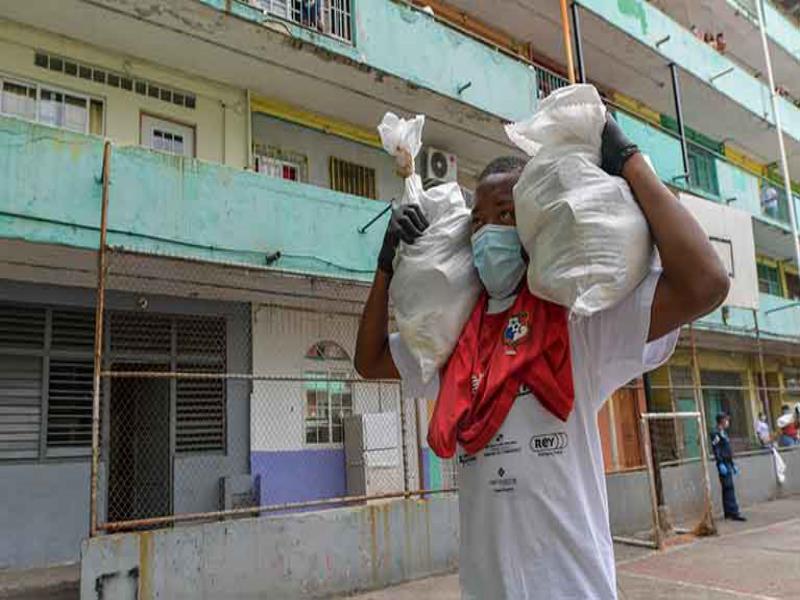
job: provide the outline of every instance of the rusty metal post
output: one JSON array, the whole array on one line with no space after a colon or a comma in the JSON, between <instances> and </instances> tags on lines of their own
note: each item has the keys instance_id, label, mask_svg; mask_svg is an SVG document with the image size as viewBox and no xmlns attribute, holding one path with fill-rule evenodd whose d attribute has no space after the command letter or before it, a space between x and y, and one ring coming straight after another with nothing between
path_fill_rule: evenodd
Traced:
<instances>
[{"instance_id":1,"label":"rusty metal post","mask_svg":"<svg viewBox=\"0 0 800 600\"><path fill-rule=\"evenodd\" d=\"M410 490L408 464L407 429L406 426L406 416L403 389L401 384L399 388L398 407L401 430L400 429L401 441L402 463L404 492L407 494Z\"/></svg>"},{"instance_id":2,"label":"rusty metal post","mask_svg":"<svg viewBox=\"0 0 800 600\"><path fill-rule=\"evenodd\" d=\"M698 430L701 452L701 463L703 468L704 484L704 493L705 509L703 518L695 532L699 535L713 535L717 533L713 515L713 503L710 484L710 471L708 463L708 452L705 432L703 428L704 418L702 414L698 417L699 425Z\"/></svg>"},{"instance_id":3,"label":"rusty metal post","mask_svg":"<svg viewBox=\"0 0 800 600\"><path fill-rule=\"evenodd\" d=\"M419 407L419 399L415 398L414 401L415 410L416 432L417 459L418 467L418 489L425 489L424 478L424 458L422 441L423 439L421 428L421 423ZM424 494L419 497L424 500Z\"/></svg>"},{"instance_id":4,"label":"rusty metal post","mask_svg":"<svg viewBox=\"0 0 800 600\"><path fill-rule=\"evenodd\" d=\"M643 415L640 420L640 427L642 440L645 456L645 462L647 467L649 490L650 494L655 544L657 549L662 549L663 544L658 502L656 490L655 476L651 443L649 420Z\"/></svg>"},{"instance_id":5,"label":"rusty metal post","mask_svg":"<svg viewBox=\"0 0 800 600\"><path fill-rule=\"evenodd\" d=\"M769 395L764 358L757 310L753 308L753 314L759 363L760 379L761 383L759 393L765 413L771 423L772 418L771 405Z\"/></svg>"},{"instance_id":6,"label":"rusty metal post","mask_svg":"<svg viewBox=\"0 0 800 600\"><path fill-rule=\"evenodd\" d=\"M565 48L567 63L567 71L570 84L574 84L576 81L574 64L572 46L572 38L570 30L570 26L567 3L567 0L560 0L561 17L562 25L563 40Z\"/></svg>"},{"instance_id":7,"label":"rusty metal post","mask_svg":"<svg viewBox=\"0 0 800 600\"><path fill-rule=\"evenodd\" d=\"M701 375L694 334L693 323L689 323L690 342L692 369L692 377L693 393L695 400L697 411L700 412L703 421L701 431L705 434L707 419L701 387Z\"/></svg>"},{"instance_id":8,"label":"rusty metal post","mask_svg":"<svg viewBox=\"0 0 800 600\"><path fill-rule=\"evenodd\" d=\"M111 149L111 143L106 141L104 147L102 169L102 193L100 238L98 251L94 349L92 416L92 454L90 478L90 537L96 536L98 523L97 512L97 495L100 451L99 445L100 417L100 398L102 359L104 305L105 297L106 256L107 236L107 219L109 195Z\"/></svg>"}]
</instances>

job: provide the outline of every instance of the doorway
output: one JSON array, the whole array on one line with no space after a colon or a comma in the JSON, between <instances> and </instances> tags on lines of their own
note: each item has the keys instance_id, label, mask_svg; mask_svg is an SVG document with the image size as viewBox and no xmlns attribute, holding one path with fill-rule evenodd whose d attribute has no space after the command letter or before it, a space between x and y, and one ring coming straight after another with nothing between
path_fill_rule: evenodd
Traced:
<instances>
[{"instance_id":1,"label":"doorway","mask_svg":"<svg viewBox=\"0 0 800 600\"><path fill-rule=\"evenodd\" d=\"M111 378L110 401L108 520L113 522L170 515L172 506L172 465L170 447L170 380L165 378L131 377ZM113 371L168 371L168 364L117 363L113 365Z\"/></svg>"}]
</instances>

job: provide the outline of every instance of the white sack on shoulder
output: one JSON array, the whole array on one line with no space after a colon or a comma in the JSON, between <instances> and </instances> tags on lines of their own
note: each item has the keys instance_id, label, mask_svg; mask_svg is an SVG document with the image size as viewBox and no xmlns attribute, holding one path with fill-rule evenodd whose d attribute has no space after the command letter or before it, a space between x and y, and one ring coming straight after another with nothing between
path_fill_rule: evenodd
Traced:
<instances>
[{"instance_id":1,"label":"white sack on shoulder","mask_svg":"<svg viewBox=\"0 0 800 600\"><path fill-rule=\"evenodd\" d=\"M647 222L624 179L610 176L600 168L602 132L606 121L606 110L594 86L582 84L558 89L545 99L530 119L507 126L507 137L531 157L514 189L515 214L521 241L529 256L528 283L531 292L540 297L567 307L576 314L586 316L611 307L633 291L648 273L652 255L652 243Z\"/></svg>"},{"instance_id":2,"label":"white sack on shoulder","mask_svg":"<svg viewBox=\"0 0 800 600\"><path fill-rule=\"evenodd\" d=\"M474 267L470 240L471 234L471 216L458 183L448 183L424 190L420 176L414 173L405 179L404 194L399 204L419 204L429 223L428 229L412 246L401 242L395 260L394 272L389 291L400 335L419 366L425 382L429 381L447 361L474 306L480 291L480 284ZM424 119L421 115L409 122L388 112L378 129L385 149L394 156L405 150L414 159L421 147L421 136Z\"/></svg>"}]
</instances>

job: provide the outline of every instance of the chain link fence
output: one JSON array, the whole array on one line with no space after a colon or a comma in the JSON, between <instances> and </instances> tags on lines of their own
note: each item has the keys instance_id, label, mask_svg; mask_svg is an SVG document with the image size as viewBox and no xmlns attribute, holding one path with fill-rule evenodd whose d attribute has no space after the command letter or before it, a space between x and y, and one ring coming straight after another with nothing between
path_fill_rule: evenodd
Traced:
<instances>
[{"instance_id":1,"label":"chain link fence","mask_svg":"<svg viewBox=\"0 0 800 600\"><path fill-rule=\"evenodd\" d=\"M100 413L97 446L97 529L109 531L169 525L179 521L317 510L407 496L422 496L455 488L453 461L439 461L430 451L424 439L432 406L427 399L404 399L399 381L362 381L352 368L356 337L365 291L364 286L300 277L286 277L266 270L109 250L105 253L105 304L100 362Z\"/></svg>"}]
</instances>

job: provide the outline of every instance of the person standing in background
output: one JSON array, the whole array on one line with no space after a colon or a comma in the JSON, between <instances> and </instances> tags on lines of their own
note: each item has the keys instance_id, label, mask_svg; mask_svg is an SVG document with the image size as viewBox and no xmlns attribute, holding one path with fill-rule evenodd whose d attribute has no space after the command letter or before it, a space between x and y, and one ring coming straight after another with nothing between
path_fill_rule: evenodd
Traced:
<instances>
[{"instance_id":1,"label":"person standing in background","mask_svg":"<svg viewBox=\"0 0 800 600\"><path fill-rule=\"evenodd\" d=\"M762 447L769 447L772 443L772 438L769 425L765 414L762 411L758 416L758 420L755 426L756 435Z\"/></svg>"},{"instance_id":2,"label":"person standing in background","mask_svg":"<svg viewBox=\"0 0 800 600\"><path fill-rule=\"evenodd\" d=\"M724 518L736 521L747 521L745 517L741 515L736 497L734 483L734 475L738 474L738 469L733 460L733 453L727 431L730 425L730 418L726 413L721 413L716 416L717 427L712 435L711 442L721 484L724 513Z\"/></svg>"},{"instance_id":3,"label":"person standing in background","mask_svg":"<svg viewBox=\"0 0 800 600\"><path fill-rule=\"evenodd\" d=\"M777 424L781 431L779 442L780 447L798 445L798 428L796 411L792 411L789 405L782 405L782 415L778 420Z\"/></svg>"}]
</instances>

